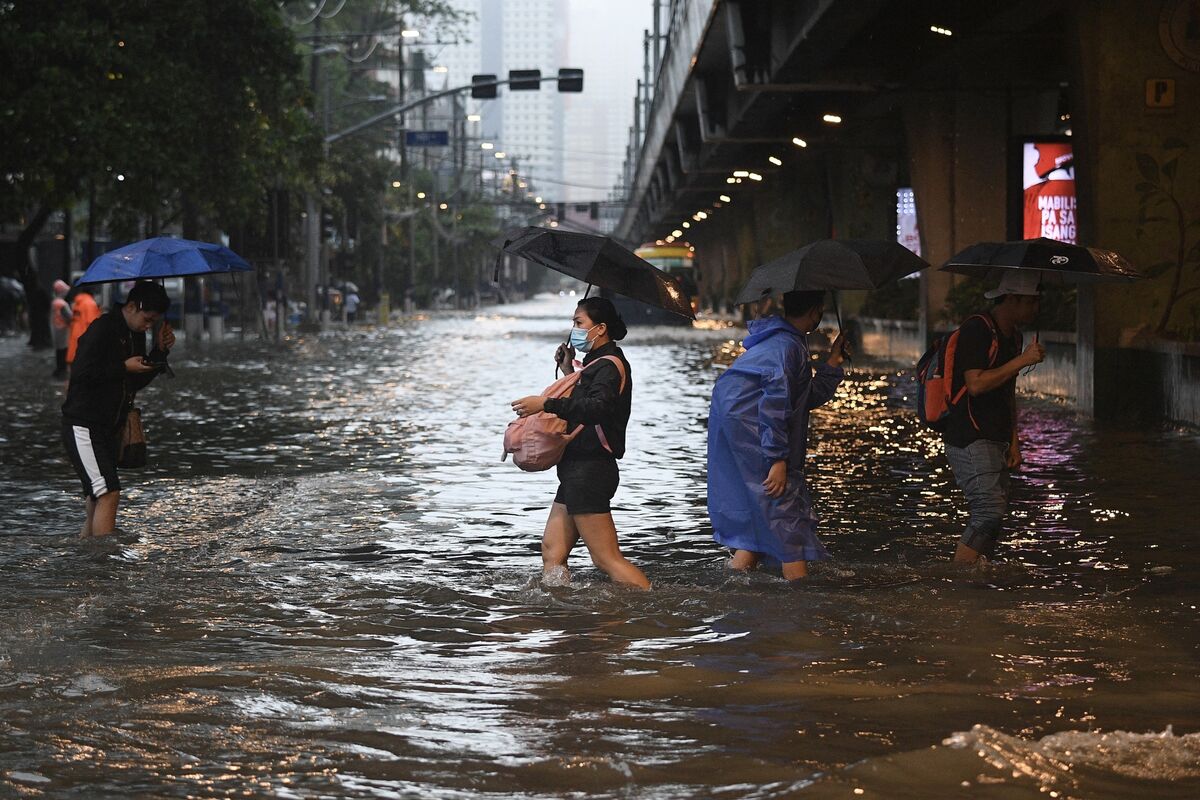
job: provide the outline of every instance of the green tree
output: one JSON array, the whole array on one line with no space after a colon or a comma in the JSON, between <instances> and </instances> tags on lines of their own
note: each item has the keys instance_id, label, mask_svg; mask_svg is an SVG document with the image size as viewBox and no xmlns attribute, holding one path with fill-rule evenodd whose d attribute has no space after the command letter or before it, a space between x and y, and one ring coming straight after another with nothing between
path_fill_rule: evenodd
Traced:
<instances>
[{"instance_id":1,"label":"green tree","mask_svg":"<svg viewBox=\"0 0 1200 800\"><path fill-rule=\"evenodd\" d=\"M212 228L233 226L259 211L264 192L285 177L298 181L315 166L320 150L305 101L293 39L273 0L107 0L60 0L52 9L34 0L10 0L0 5L0 128L0 176L0 217L21 222L16 269L31 296L32 345L49 336L45 308L27 252L53 210L70 206L94 187L98 198L117 218L146 220L153 233L165 222L180 220L186 236L198 236Z\"/></svg>"}]
</instances>

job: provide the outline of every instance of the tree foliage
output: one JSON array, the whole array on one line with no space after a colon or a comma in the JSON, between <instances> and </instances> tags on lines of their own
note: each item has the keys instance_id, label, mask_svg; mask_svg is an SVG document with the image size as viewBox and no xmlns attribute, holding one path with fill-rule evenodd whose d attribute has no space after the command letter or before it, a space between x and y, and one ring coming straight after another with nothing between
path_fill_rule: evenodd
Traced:
<instances>
[{"instance_id":1,"label":"tree foliage","mask_svg":"<svg viewBox=\"0 0 1200 800\"><path fill-rule=\"evenodd\" d=\"M223 226L246 218L261 198L263 190L282 175L297 178L319 153L307 110L292 37L271 0L105 0L59 0L52 10L36 0L12 0L0 6L0 97L6 110L0 117L0 138L6 142L0 162L5 181L0 186L0 213L8 220L40 207L61 207L81 198L93 184L103 205L160 220L179 216L184 210Z\"/></svg>"}]
</instances>

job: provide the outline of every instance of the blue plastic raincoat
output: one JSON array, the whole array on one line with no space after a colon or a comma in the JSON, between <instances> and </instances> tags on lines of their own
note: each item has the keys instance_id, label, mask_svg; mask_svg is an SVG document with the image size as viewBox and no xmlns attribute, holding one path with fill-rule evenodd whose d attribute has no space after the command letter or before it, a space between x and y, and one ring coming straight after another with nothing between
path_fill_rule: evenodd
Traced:
<instances>
[{"instance_id":1,"label":"blue plastic raincoat","mask_svg":"<svg viewBox=\"0 0 1200 800\"><path fill-rule=\"evenodd\" d=\"M708 507L716 541L727 547L761 553L781 562L821 560L830 557L816 536L817 517L812 508L805 480L809 411L829 401L844 376L843 368L811 363L803 334L781 317L752 321L744 344L746 351L717 380L713 392L708 431ZM784 458L788 461L786 490L780 498L768 497L762 484L773 462Z\"/></svg>"}]
</instances>

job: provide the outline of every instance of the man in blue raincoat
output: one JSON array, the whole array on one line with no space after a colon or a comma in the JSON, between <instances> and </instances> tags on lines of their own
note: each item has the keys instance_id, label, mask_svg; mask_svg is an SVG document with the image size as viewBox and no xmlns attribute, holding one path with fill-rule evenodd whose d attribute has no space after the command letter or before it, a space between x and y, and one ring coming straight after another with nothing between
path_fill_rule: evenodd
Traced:
<instances>
[{"instance_id":1,"label":"man in blue raincoat","mask_svg":"<svg viewBox=\"0 0 1200 800\"><path fill-rule=\"evenodd\" d=\"M817 517L812 509L805 477L809 411L829 401L843 377L844 334L838 336L824 365L811 363L804 335L818 326L824 312L824 291L795 291L784 294L783 316L750 321L744 352L718 379L713 390L708 432L708 509L717 542L735 551L730 567L743 570L753 569L764 556L781 562L784 577L793 580L807 576L807 562L830 557L816 536Z\"/></svg>"}]
</instances>

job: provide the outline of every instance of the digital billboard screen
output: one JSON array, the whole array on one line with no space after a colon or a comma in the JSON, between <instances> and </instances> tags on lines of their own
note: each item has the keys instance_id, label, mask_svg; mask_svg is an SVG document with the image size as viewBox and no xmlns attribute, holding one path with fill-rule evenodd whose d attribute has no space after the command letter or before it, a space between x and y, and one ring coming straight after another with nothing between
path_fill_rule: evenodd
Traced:
<instances>
[{"instance_id":1,"label":"digital billboard screen","mask_svg":"<svg viewBox=\"0 0 1200 800\"><path fill-rule=\"evenodd\" d=\"M1023 198L1021 239L1044 237L1071 243L1077 243L1077 216L1073 145L1062 137L1048 137L1044 139L1027 139L1022 142L1022 180Z\"/></svg>"}]
</instances>

